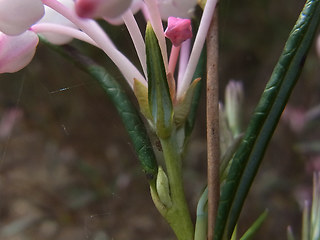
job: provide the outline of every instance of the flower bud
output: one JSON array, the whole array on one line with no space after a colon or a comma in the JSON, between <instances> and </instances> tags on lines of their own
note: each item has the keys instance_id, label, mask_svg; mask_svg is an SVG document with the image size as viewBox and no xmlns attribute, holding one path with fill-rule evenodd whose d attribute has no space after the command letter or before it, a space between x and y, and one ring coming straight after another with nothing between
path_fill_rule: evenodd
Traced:
<instances>
[{"instance_id":1,"label":"flower bud","mask_svg":"<svg viewBox=\"0 0 320 240\"><path fill-rule=\"evenodd\" d=\"M166 174L161 167L159 167L156 182L156 187L159 198L162 203L168 208L170 208L172 205L172 201L170 195L169 183L168 178Z\"/></svg>"},{"instance_id":2,"label":"flower bud","mask_svg":"<svg viewBox=\"0 0 320 240\"><path fill-rule=\"evenodd\" d=\"M78 28L72 22L51 8L46 6L45 7L45 14L43 18L41 19L39 23L52 23L61 25L74 28ZM46 33L41 33L47 40L53 44L60 45L68 43L68 42L72 41L72 37L65 35L53 33L45 32ZM73 0L59 0L63 5L73 10L75 6L73 5L75 5Z\"/></svg>"},{"instance_id":3,"label":"flower bud","mask_svg":"<svg viewBox=\"0 0 320 240\"><path fill-rule=\"evenodd\" d=\"M243 86L241 82L235 81L230 81L226 88L225 97L225 108L227 120L230 128L234 136L236 136L241 133L242 115L242 108L244 95L243 90Z\"/></svg>"},{"instance_id":4,"label":"flower bud","mask_svg":"<svg viewBox=\"0 0 320 240\"><path fill-rule=\"evenodd\" d=\"M173 45L177 47L181 45L181 43L188 39L192 38L192 30L191 23L190 19L185 19L173 17L169 17L168 20L168 26L165 32L165 36L170 39Z\"/></svg>"},{"instance_id":5,"label":"flower bud","mask_svg":"<svg viewBox=\"0 0 320 240\"><path fill-rule=\"evenodd\" d=\"M29 27L35 23L40 19L41 19L44 13L44 8L41 0L0 0L0 31L8 35L18 35L26 31Z\"/></svg>"},{"instance_id":6,"label":"flower bud","mask_svg":"<svg viewBox=\"0 0 320 240\"><path fill-rule=\"evenodd\" d=\"M193 14L195 6L197 5L197 0L157 0L158 4L160 13L162 20L166 21L170 16L172 16L182 18L191 18Z\"/></svg>"},{"instance_id":7,"label":"flower bud","mask_svg":"<svg viewBox=\"0 0 320 240\"><path fill-rule=\"evenodd\" d=\"M76 3L76 11L79 16L85 18L98 18L102 17L109 18L114 18L118 17L123 13L130 7L132 0L77 0Z\"/></svg>"},{"instance_id":8,"label":"flower bud","mask_svg":"<svg viewBox=\"0 0 320 240\"><path fill-rule=\"evenodd\" d=\"M0 32L0 73L9 73L16 72L20 70L30 63L35 53L36 47L39 41L38 37L33 31L27 31L17 36L9 36L5 34Z\"/></svg>"}]
</instances>

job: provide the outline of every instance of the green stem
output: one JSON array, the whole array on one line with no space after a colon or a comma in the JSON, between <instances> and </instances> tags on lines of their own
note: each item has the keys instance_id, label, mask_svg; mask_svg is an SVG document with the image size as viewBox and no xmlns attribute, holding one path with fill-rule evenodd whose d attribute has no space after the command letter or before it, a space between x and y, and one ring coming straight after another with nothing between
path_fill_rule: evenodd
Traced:
<instances>
[{"instance_id":1,"label":"green stem","mask_svg":"<svg viewBox=\"0 0 320 240\"><path fill-rule=\"evenodd\" d=\"M166 209L166 211L160 211L164 217L168 222L179 240L193 240L194 232L194 227L190 215L184 192L182 178L182 164L176 137L175 133L172 133L170 137L164 139L160 139L163 151L169 182L172 205L171 207Z\"/></svg>"}]
</instances>

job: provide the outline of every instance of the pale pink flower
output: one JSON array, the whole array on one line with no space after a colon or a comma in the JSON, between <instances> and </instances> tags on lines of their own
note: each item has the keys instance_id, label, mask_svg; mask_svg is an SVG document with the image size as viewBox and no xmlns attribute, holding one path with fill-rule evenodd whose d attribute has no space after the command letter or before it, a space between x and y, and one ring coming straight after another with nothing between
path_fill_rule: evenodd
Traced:
<instances>
[{"instance_id":1,"label":"pale pink flower","mask_svg":"<svg viewBox=\"0 0 320 240\"><path fill-rule=\"evenodd\" d=\"M35 23L40 19L41 19L44 14L44 8L41 0L0 0L0 31L8 35L18 35L26 31L29 27Z\"/></svg>"},{"instance_id":2,"label":"pale pink flower","mask_svg":"<svg viewBox=\"0 0 320 240\"><path fill-rule=\"evenodd\" d=\"M287 105L281 117L282 120L287 123L291 130L297 133L301 133L307 123L307 117L306 110L301 108L299 108L289 105Z\"/></svg>"},{"instance_id":3,"label":"pale pink flower","mask_svg":"<svg viewBox=\"0 0 320 240\"><path fill-rule=\"evenodd\" d=\"M35 53L36 47L39 41L38 37L34 32L30 31L26 31L18 36L9 36L5 34L0 32L0 73L9 73L16 72L20 70L30 63Z\"/></svg>"},{"instance_id":4,"label":"pale pink flower","mask_svg":"<svg viewBox=\"0 0 320 240\"><path fill-rule=\"evenodd\" d=\"M68 2L72 5L74 0L0 0L0 10L5 14L0 14L0 20L5 19L2 17L10 13L11 19L15 20L15 16L19 16L17 21L0 21L0 29L16 29L9 34L18 34L23 32L28 29L32 31L33 36L37 36L35 33L43 34L52 42L58 44L64 43L72 38L76 38L89 43L103 50L119 69L132 88L134 79L137 79L146 86L148 81L147 77L145 45L142 34L133 15L135 11L141 9L145 15L146 19L150 21L158 39L166 72L175 74L175 63L180 51L177 47L172 47L171 57L176 56L172 60L169 67L167 49L161 18L166 19L165 15L183 18L190 17L196 4L196 0L90 0L75 0L75 9L69 7ZM177 86L177 99L184 96L191 82L205 39L217 1L218 0L207 0L197 34L190 54L190 41L183 42L182 49ZM87 18L94 18L99 17L107 20L121 17L125 23L131 36L135 47L143 70L143 75L138 69L129 59L120 52L112 42L107 34L96 21ZM27 64L32 58L38 38L36 41L30 41L15 50L11 47L12 53L1 56L0 60L5 59L10 59L9 64L11 67L13 56L16 56L18 62L10 70L6 69L1 72L17 71ZM46 5L46 15L42 21L38 22L43 13L43 5ZM12 45L15 45L17 41L26 38L22 37L16 39L12 39ZM2 45L7 44L8 36L2 39ZM61 35L67 35L67 40L61 41ZM20 51L21 54L20 58L14 54ZM55 17L55 12L64 16ZM50 32L58 36L48 35ZM23 62L21 59L29 59ZM23 19L26 19L23 26ZM42 9L42 13L37 10ZM67 18L71 22L65 21ZM6 62L2 62L3 67Z\"/></svg>"}]
</instances>

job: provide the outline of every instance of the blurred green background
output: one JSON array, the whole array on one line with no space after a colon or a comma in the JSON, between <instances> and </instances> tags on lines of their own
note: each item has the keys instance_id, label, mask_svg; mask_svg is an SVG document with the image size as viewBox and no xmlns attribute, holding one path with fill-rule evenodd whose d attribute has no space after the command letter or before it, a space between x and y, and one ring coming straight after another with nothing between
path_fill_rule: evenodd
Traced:
<instances>
[{"instance_id":1,"label":"blurred green background","mask_svg":"<svg viewBox=\"0 0 320 240\"><path fill-rule=\"evenodd\" d=\"M128 137L114 108L98 84L66 60L40 44L34 59L28 67L14 74L1 74L0 79L0 240L61 240L72 239L97 240L174 239L172 232L153 206L148 187ZM239 223L239 231L243 232L266 207L270 210L269 217L255 239L285 239L287 226L292 225L295 233L300 234L301 203L311 195L312 172L320 169L320 140L319 111L316 107L320 105L320 61L313 46L307 59L303 73L289 102L289 106L274 135L247 201ZM245 89L245 122L246 124L279 56L290 31L304 3L302 0L238 1L225 0L220 2L220 89L222 102L224 88L230 79L242 81ZM185 187L193 214L198 199L206 180L205 102L203 97L199 110L199 115L184 165ZM118 28L108 26L108 33L121 50L133 60L137 60L130 38L124 26ZM75 40L72 44L107 68L125 85L121 75L103 53Z\"/></svg>"}]
</instances>

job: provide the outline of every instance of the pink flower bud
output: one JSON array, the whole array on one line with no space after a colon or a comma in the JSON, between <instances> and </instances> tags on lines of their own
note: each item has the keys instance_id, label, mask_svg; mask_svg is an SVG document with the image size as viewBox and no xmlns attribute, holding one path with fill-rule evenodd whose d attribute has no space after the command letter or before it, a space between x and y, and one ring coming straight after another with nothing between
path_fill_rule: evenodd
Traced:
<instances>
[{"instance_id":1,"label":"pink flower bud","mask_svg":"<svg viewBox=\"0 0 320 240\"><path fill-rule=\"evenodd\" d=\"M17 36L9 36L1 32L0 33L0 73L9 73L16 72L20 70L30 63L35 53L36 47L39 41L38 37L33 31L27 31Z\"/></svg>"},{"instance_id":2,"label":"pink flower bud","mask_svg":"<svg viewBox=\"0 0 320 240\"><path fill-rule=\"evenodd\" d=\"M6 34L11 35L18 35L22 33L28 29L32 25L40 19L41 19L44 13L44 8L41 0L0 0L0 31Z\"/></svg>"},{"instance_id":3,"label":"pink flower bud","mask_svg":"<svg viewBox=\"0 0 320 240\"><path fill-rule=\"evenodd\" d=\"M184 19L172 17L169 17L168 22L168 26L165 32L165 36L170 39L173 45L177 47L181 45L181 43L190 38L192 38L192 33L191 20L189 19Z\"/></svg>"},{"instance_id":4,"label":"pink flower bud","mask_svg":"<svg viewBox=\"0 0 320 240\"><path fill-rule=\"evenodd\" d=\"M119 16L123 13L130 7L132 0L77 0L76 3L76 10L77 14L81 17L88 18L98 18L102 17L109 18L115 18Z\"/></svg>"}]
</instances>

